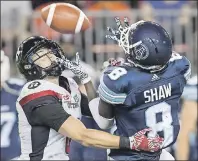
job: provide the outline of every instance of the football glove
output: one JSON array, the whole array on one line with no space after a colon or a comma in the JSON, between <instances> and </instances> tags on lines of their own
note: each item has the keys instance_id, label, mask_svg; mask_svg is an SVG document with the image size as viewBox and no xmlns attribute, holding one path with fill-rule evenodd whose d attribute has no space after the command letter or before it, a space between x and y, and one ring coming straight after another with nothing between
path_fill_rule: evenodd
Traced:
<instances>
[{"instance_id":1,"label":"football glove","mask_svg":"<svg viewBox=\"0 0 198 161\"><path fill-rule=\"evenodd\" d=\"M124 26L122 25L119 17L115 17L116 24L118 28L118 30L115 30L110 27L107 27L107 30L113 35L106 35L106 39L107 38L117 41L119 44L120 42L121 32L125 31L123 30L129 27L129 23L128 18L125 17L124 20Z\"/></svg>"},{"instance_id":2,"label":"football glove","mask_svg":"<svg viewBox=\"0 0 198 161\"><path fill-rule=\"evenodd\" d=\"M164 139L158 136L160 135L156 134L155 137L148 137L147 138L146 133L153 130L150 128L148 129L144 129L136 133L131 137L129 137L130 143L131 150L132 149L138 151L145 151L154 152L159 150L163 147L162 146Z\"/></svg>"},{"instance_id":3,"label":"football glove","mask_svg":"<svg viewBox=\"0 0 198 161\"><path fill-rule=\"evenodd\" d=\"M61 59L62 58L57 58L56 61L61 64L65 66L66 68L70 70L80 79L82 84L85 84L89 82L90 80L91 82L91 78L88 74L82 67L80 64L80 60L78 52L76 54L76 59L75 61L71 61L65 58Z\"/></svg>"}]
</instances>

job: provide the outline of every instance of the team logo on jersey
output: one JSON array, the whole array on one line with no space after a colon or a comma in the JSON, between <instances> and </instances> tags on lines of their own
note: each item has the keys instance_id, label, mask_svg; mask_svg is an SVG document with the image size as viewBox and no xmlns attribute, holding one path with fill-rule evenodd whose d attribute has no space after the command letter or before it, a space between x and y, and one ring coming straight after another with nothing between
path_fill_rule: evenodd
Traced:
<instances>
[{"instance_id":1,"label":"team logo on jersey","mask_svg":"<svg viewBox=\"0 0 198 161\"><path fill-rule=\"evenodd\" d=\"M141 44L135 47L134 50L135 55L137 60L145 60L149 55L149 50L146 45L145 46L142 42Z\"/></svg>"},{"instance_id":2,"label":"team logo on jersey","mask_svg":"<svg viewBox=\"0 0 198 161\"><path fill-rule=\"evenodd\" d=\"M78 103L79 102L79 98L77 94L73 97L75 102Z\"/></svg>"},{"instance_id":3,"label":"team logo on jersey","mask_svg":"<svg viewBox=\"0 0 198 161\"><path fill-rule=\"evenodd\" d=\"M71 100L71 98L69 94L67 95L61 95L63 101L66 102L70 102Z\"/></svg>"},{"instance_id":4,"label":"team logo on jersey","mask_svg":"<svg viewBox=\"0 0 198 161\"><path fill-rule=\"evenodd\" d=\"M29 83L28 89L33 89L38 87L41 83L37 81L32 82L30 85Z\"/></svg>"},{"instance_id":5,"label":"team logo on jersey","mask_svg":"<svg viewBox=\"0 0 198 161\"><path fill-rule=\"evenodd\" d=\"M79 98L77 94L74 95L74 97L73 95L70 102L68 102L68 108L78 108L79 106Z\"/></svg>"},{"instance_id":6,"label":"team logo on jersey","mask_svg":"<svg viewBox=\"0 0 198 161\"><path fill-rule=\"evenodd\" d=\"M76 94L73 96L72 97L69 93L69 95L61 95L62 101L63 104L67 104L68 108L78 108L79 106L79 100L80 102L78 95Z\"/></svg>"}]
</instances>

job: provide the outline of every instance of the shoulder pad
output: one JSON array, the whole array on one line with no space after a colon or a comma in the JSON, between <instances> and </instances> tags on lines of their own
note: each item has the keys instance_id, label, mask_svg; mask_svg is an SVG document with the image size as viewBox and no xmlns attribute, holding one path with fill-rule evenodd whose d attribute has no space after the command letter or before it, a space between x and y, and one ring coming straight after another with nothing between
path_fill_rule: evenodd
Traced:
<instances>
[{"instance_id":1,"label":"shoulder pad","mask_svg":"<svg viewBox=\"0 0 198 161\"><path fill-rule=\"evenodd\" d=\"M111 67L107 69L106 69L103 74L100 80L100 84L98 90L100 98L106 102L112 104L120 104L124 103L125 100L127 95L124 91L125 85L126 85L126 81L123 80L124 76L127 72L128 71L124 68L120 67Z\"/></svg>"},{"instance_id":2,"label":"shoulder pad","mask_svg":"<svg viewBox=\"0 0 198 161\"><path fill-rule=\"evenodd\" d=\"M18 99L19 100L25 98L27 96L31 96L32 99L36 99L34 98L44 96L48 95L51 95L59 98L60 96L59 94L60 88L58 88L58 86L54 84L44 80L33 80L35 81L31 81L25 84L21 91L20 95Z\"/></svg>"},{"instance_id":3,"label":"shoulder pad","mask_svg":"<svg viewBox=\"0 0 198 161\"><path fill-rule=\"evenodd\" d=\"M172 66L171 69L173 71L175 71L175 74L182 74L186 80L186 81L190 78L191 74L191 64L189 60L184 56L182 56L175 52L173 52L171 59L169 61L169 65Z\"/></svg>"}]
</instances>

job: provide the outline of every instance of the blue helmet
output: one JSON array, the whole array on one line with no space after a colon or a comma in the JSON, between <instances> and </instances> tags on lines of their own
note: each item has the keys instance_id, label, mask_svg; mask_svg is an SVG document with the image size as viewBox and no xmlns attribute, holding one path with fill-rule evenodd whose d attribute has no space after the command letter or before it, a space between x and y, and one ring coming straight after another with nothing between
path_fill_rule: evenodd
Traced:
<instances>
[{"instance_id":1,"label":"blue helmet","mask_svg":"<svg viewBox=\"0 0 198 161\"><path fill-rule=\"evenodd\" d=\"M172 42L170 37L167 31L160 25L154 22L148 21L140 21L124 29L120 36L120 41L119 45L123 48L125 52L127 57L127 61L133 64L134 66L139 67L143 69L153 71L157 71L163 69L166 65L170 58L172 54Z\"/></svg>"}]
</instances>

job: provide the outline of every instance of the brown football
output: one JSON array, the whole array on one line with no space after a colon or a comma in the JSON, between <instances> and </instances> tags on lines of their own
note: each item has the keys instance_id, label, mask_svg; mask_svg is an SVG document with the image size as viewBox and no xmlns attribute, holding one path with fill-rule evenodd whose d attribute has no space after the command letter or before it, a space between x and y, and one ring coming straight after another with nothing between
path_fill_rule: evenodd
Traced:
<instances>
[{"instance_id":1,"label":"brown football","mask_svg":"<svg viewBox=\"0 0 198 161\"><path fill-rule=\"evenodd\" d=\"M89 28L91 24L90 24L89 20L82 10L71 4L67 3L54 3L44 7L41 11L41 16L45 22L48 26L56 31L64 34L71 33L78 33L85 30Z\"/></svg>"}]
</instances>

